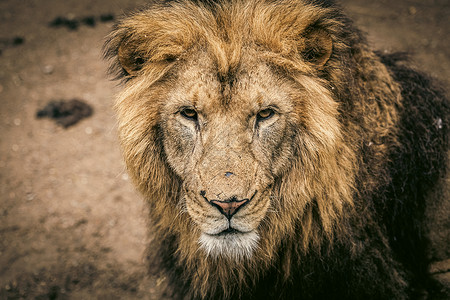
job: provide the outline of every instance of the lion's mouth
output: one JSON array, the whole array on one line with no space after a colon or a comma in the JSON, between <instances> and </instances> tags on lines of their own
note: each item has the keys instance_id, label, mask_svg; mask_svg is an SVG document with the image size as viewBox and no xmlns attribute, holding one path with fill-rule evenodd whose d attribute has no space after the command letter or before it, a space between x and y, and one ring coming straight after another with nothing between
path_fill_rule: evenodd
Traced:
<instances>
[{"instance_id":1,"label":"lion's mouth","mask_svg":"<svg viewBox=\"0 0 450 300\"><path fill-rule=\"evenodd\" d=\"M245 232L242 232L236 229L230 227L217 234L212 235L215 236L224 236L232 234L242 234Z\"/></svg>"}]
</instances>

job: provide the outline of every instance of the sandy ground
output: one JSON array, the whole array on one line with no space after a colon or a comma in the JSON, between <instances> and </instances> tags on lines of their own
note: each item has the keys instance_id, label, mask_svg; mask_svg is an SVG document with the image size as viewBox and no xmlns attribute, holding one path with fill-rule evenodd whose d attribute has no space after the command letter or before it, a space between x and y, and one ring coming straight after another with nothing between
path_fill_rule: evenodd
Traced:
<instances>
[{"instance_id":1,"label":"sandy ground","mask_svg":"<svg viewBox=\"0 0 450 300\"><path fill-rule=\"evenodd\" d=\"M130 298L161 299L168 298L160 292L165 278L146 277L142 258L147 242L146 233L145 210L142 199L133 188L124 169L116 136L116 123L112 107L114 93L118 91L117 82L110 82L106 74L107 64L101 59L101 48L105 37L111 29L113 22L100 22L100 17L108 13L117 16L144 3L137 0L123 0L101 1L79 0L54 1L50 0L1 0L0 6L0 299L34 298L39 299L99 299ZM440 80L447 86L450 82L450 2L446 0L411 0L393 1L345 0L343 5L359 26L368 33L371 44L381 51L412 51L416 66ZM441 281L449 283L450 255L449 243L450 205L447 197L444 202L436 205L440 213L431 215L431 234L433 249L429 254L435 262L432 270ZM36 119L36 112L52 100L69 100L74 98L81 99L93 107L94 112L92 116L67 129L57 125L50 119ZM86 21L75 30L48 26L57 17Z\"/></svg>"}]
</instances>

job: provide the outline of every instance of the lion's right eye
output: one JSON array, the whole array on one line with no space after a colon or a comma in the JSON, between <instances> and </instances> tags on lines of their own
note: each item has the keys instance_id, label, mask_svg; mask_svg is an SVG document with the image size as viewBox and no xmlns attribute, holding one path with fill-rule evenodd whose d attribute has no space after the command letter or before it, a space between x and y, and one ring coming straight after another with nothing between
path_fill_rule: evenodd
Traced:
<instances>
[{"instance_id":1,"label":"lion's right eye","mask_svg":"<svg viewBox=\"0 0 450 300\"><path fill-rule=\"evenodd\" d=\"M267 108L268 109L261 110L257 115L257 121L260 122L269 119L275 114L274 110Z\"/></svg>"},{"instance_id":2,"label":"lion's right eye","mask_svg":"<svg viewBox=\"0 0 450 300\"><path fill-rule=\"evenodd\" d=\"M198 120L198 116L196 111L194 109L186 108L182 110L181 109L180 113L183 117L189 120L196 121Z\"/></svg>"}]
</instances>

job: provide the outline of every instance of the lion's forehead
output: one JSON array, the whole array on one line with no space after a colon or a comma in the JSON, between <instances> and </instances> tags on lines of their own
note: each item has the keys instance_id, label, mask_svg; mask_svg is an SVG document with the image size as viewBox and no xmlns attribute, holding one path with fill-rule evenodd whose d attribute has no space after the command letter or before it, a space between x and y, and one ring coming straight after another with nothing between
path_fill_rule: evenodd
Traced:
<instances>
[{"instance_id":1,"label":"lion's forehead","mask_svg":"<svg viewBox=\"0 0 450 300\"><path fill-rule=\"evenodd\" d=\"M217 113L222 115L231 112L235 114L242 113L243 118L247 114L253 114L263 107L276 106L282 111L287 112L292 111L294 103L290 93L291 86L279 78L264 61L259 61L253 57L249 58L243 57L242 61L235 69L224 75L219 71L213 55L208 53L195 53L184 62L184 67L179 69L176 83L170 91L168 106L193 106L201 112L210 114Z\"/></svg>"}]
</instances>

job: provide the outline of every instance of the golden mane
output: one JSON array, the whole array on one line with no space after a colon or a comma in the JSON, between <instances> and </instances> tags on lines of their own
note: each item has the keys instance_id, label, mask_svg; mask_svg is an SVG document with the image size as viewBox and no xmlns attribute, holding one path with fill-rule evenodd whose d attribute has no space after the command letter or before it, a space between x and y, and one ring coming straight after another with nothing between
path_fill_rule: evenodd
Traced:
<instances>
[{"instance_id":1,"label":"golden mane","mask_svg":"<svg viewBox=\"0 0 450 300\"><path fill-rule=\"evenodd\" d=\"M383 192L392 181L389 158L393 149L399 146L399 113L403 108L400 85L392 78L392 74L374 53L368 49L365 41L335 6L321 6L313 1L279 1L253 0L220 1L213 3L187 0L157 3L120 21L109 37L105 54L113 60L113 67L125 80L123 91L119 94L116 106L119 122L119 134L126 163L134 182L145 196L149 206L152 237L152 249L160 249L148 255L151 262L165 268L170 276L182 282L178 290L191 292L192 297L229 297L253 287L277 265L280 276L274 284L282 286L297 274L305 259L313 253L320 257L327 257L336 243L354 254L363 249L366 224L377 223L372 200L374 193ZM165 83L175 81L174 70L187 53L206 51L214 56L219 76L229 76L242 61L242 53L244 49L253 53L294 82L302 86L314 101L315 105L310 114L299 119L297 135L298 151L292 154L292 166L275 181L271 210L262 221L259 246L251 260L234 261L226 257L207 257L198 247L197 241L200 233L192 224L181 199L181 180L169 166L165 156L160 109L169 92ZM304 57L311 48L317 47L310 35L318 32L326 34L332 40L332 54L322 67ZM406 285L403 272L391 273L393 289L403 290ZM388 243L382 228L376 227L370 237L379 240L383 252ZM302 115L302 106L297 106L297 116Z\"/></svg>"}]
</instances>

